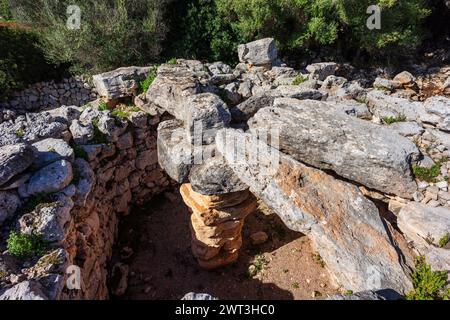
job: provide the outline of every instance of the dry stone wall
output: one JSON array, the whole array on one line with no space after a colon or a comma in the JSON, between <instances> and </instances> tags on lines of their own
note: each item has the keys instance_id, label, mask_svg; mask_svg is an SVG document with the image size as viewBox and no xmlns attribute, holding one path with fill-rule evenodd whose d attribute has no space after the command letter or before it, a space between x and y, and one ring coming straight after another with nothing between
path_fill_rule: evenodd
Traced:
<instances>
[{"instance_id":1,"label":"dry stone wall","mask_svg":"<svg viewBox=\"0 0 450 320\"><path fill-rule=\"evenodd\" d=\"M0 224L2 235L0 261L0 299L32 298L37 299L107 299L109 295L107 284L108 276L108 267L121 216L129 213L130 207L151 200L153 196L171 187L172 183L157 163L156 139L157 127L160 120L158 115L152 117L135 109L126 111L126 118L113 117L110 111L100 111L91 107L65 107L65 114L60 107L57 113L42 112L32 115L33 122L23 125L21 116L4 128L5 132L16 134L13 128L18 123L22 124L24 133L19 144L7 134L2 136L1 161L6 170L2 170L0 193ZM46 241L45 252L20 259L5 250L5 239L14 231L29 235L36 235ZM43 133L37 137L29 133L33 130ZM48 130L52 123L59 124L52 130ZM81 137L76 143L73 137Z\"/></svg>"}]
</instances>

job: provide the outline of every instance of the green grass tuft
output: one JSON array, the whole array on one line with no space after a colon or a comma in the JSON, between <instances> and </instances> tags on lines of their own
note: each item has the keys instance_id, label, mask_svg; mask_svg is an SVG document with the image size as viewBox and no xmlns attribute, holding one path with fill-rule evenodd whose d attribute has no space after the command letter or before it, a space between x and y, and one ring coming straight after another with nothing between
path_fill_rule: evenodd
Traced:
<instances>
[{"instance_id":1,"label":"green grass tuft","mask_svg":"<svg viewBox=\"0 0 450 320\"><path fill-rule=\"evenodd\" d=\"M413 172L416 177L417 178L421 181L423 181L435 183L436 179L439 175L441 171L441 167L443 163L448 161L447 157L442 159L438 161L431 167L430 168L422 167L415 165L413 167Z\"/></svg>"},{"instance_id":2,"label":"green grass tuft","mask_svg":"<svg viewBox=\"0 0 450 320\"><path fill-rule=\"evenodd\" d=\"M102 101L103 102L100 102L98 106L98 110L102 111L106 111L109 110L108 104L106 102Z\"/></svg>"},{"instance_id":3,"label":"green grass tuft","mask_svg":"<svg viewBox=\"0 0 450 320\"><path fill-rule=\"evenodd\" d=\"M150 70L148 75L146 79L144 81L140 82L140 86L139 91L141 93L146 93L154 81L157 75L157 71L158 67L157 66L153 66Z\"/></svg>"},{"instance_id":4,"label":"green grass tuft","mask_svg":"<svg viewBox=\"0 0 450 320\"><path fill-rule=\"evenodd\" d=\"M450 234L446 234L446 235L442 237L439 241L439 246L440 248L444 248L450 241Z\"/></svg>"},{"instance_id":5,"label":"green grass tuft","mask_svg":"<svg viewBox=\"0 0 450 320\"><path fill-rule=\"evenodd\" d=\"M384 123L388 125L393 125L391 124L402 122L406 122L407 120L406 116L402 115L395 117L385 117L382 119Z\"/></svg>"},{"instance_id":6,"label":"green grass tuft","mask_svg":"<svg viewBox=\"0 0 450 320\"><path fill-rule=\"evenodd\" d=\"M43 240L41 236L34 234L25 234L14 232L12 232L9 236L7 243L8 252L13 255L21 259L29 258L29 257L42 255L46 251L47 243Z\"/></svg>"},{"instance_id":7,"label":"green grass tuft","mask_svg":"<svg viewBox=\"0 0 450 320\"><path fill-rule=\"evenodd\" d=\"M295 77L292 83L292 85L299 85L307 80L307 77L306 77L302 75L299 75Z\"/></svg>"}]
</instances>

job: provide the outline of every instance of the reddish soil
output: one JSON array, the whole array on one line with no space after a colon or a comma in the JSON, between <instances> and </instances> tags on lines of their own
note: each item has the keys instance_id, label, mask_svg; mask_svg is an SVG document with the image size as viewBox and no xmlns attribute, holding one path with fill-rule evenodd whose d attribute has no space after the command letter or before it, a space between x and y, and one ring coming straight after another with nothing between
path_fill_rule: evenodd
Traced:
<instances>
[{"instance_id":1,"label":"reddish soil","mask_svg":"<svg viewBox=\"0 0 450 320\"><path fill-rule=\"evenodd\" d=\"M130 266L130 274L127 293L119 299L155 299L159 300L170 299L180 299L188 292L208 293L223 300L236 299L275 299L280 300L303 299L323 299L330 295L337 293L337 289L330 283L328 273L312 250L310 242L305 236L287 229L278 217L270 212L265 206L261 205L258 211L247 217L244 229L244 244L238 261L233 265L214 271L207 271L200 268L191 254L190 247L189 212L178 194L171 195L169 199L163 196L136 210L123 221L119 238L119 248L132 247L134 254L127 260L121 260ZM269 236L269 240L262 245L255 246L250 243L250 235L258 231L265 231ZM253 263L259 270L254 277L249 276L248 269Z\"/></svg>"}]
</instances>

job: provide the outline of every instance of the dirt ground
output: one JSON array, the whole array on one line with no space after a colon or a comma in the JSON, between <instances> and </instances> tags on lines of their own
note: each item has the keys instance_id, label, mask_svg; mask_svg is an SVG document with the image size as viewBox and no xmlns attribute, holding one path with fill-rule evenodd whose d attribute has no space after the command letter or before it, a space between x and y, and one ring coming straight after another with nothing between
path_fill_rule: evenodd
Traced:
<instances>
[{"instance_id":1,"label":"dirt ground","mask_svg":"<svg viewBox=\"0 0 450 320\"><path fill-rule=\"evenodd\" d=\"M308 239L304 235L291 231L285 227L281 220L263 205L254 213L247 218L244 229L244 242L239 259L236 264L214 271L205 271L198 266L190 251L189 213L179 194L170 193L169 197L160 196L145 206L137 209L122 221L116 257L133 253L129 258L120 260L129 265L130 271L127 291L124 296L112 298L121 299L155 300L180 299L188 292L208 293L222 300L269 299L283 300L302 299L322 299L337 293L337 289L330 283L328 274L319 256L315 255ZM251 244L249 236L257 231L265 231L270 237L266 243L256 246ZM250 277L248 269L252 264L257 271L256 275Z\"/></svg>"}]
</instances>

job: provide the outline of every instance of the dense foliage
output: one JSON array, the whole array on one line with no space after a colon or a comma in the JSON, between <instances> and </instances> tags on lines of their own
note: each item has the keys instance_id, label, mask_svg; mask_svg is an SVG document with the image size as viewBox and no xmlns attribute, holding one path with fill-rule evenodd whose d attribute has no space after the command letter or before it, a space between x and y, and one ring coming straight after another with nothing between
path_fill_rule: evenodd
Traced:
<instances>
[{"instance_id":1,"label":"dense foliage","mask_svg":"<svg viewBox=\"0 0 450 320\"><path fill-rule=\"evenodd\" d=\"M350 60L363 58L375 61L412 55L431 29L429 16L436 21L444 21L448 10L440 0L269 0L27 0L0 0L0 15L26 23L38 32L39 38L28 41L28 45L39 46L49 62L56 65L65 64L70 65L73 72L94 73L126 65L144 65L163 61L173 57L193 58L204 60L220 60L234 64L237 60L236 49L237 44L269 36L275 38L283 58L291 62L300 62L313 57L313 53L330 52L335 57ZM381 7L381 29L369 30L365 24L370 16L366 9L375 3ZM81 9L81 29L71 30L66 25L69 14L66 9L70 5L78 5ZM2 72L0 79L3 91L18 87L14 84L5 84L5 77L9 79L14 71ZM13 70L24 61L10 62L1 51L0 60L13 66ZM20 76L7 81L23 84ZM23 39L11 39L7 42L23 42ZM31 55L28 60L33 61L34 50L30 50ZM21 46L25 44L11 43L10 47ZM33 72L27 72L27 77L33 78Z\"/></svg>"},{"instance_id":2,"label":"dense foliage","mask_svg":"<svg viewBox=\"0 0 450 320\"><path fill-rule=\"evenodd\" d=\"M30 23L39 30L42 37L42 47L48 59L55 63L72 63L72 69L77 72L98 72L114 68L119 66L136 64L141 65L157 58L161 51L160 43L166 33L166 27L162 19L162 8L167 4L168 0L48 0L15 0L12 4L13 11L18 19ZM78 5L81 10L79 29L71 29L66 26L71 13L67 11L68 6Z\"/></svg>"}]
</instances>

